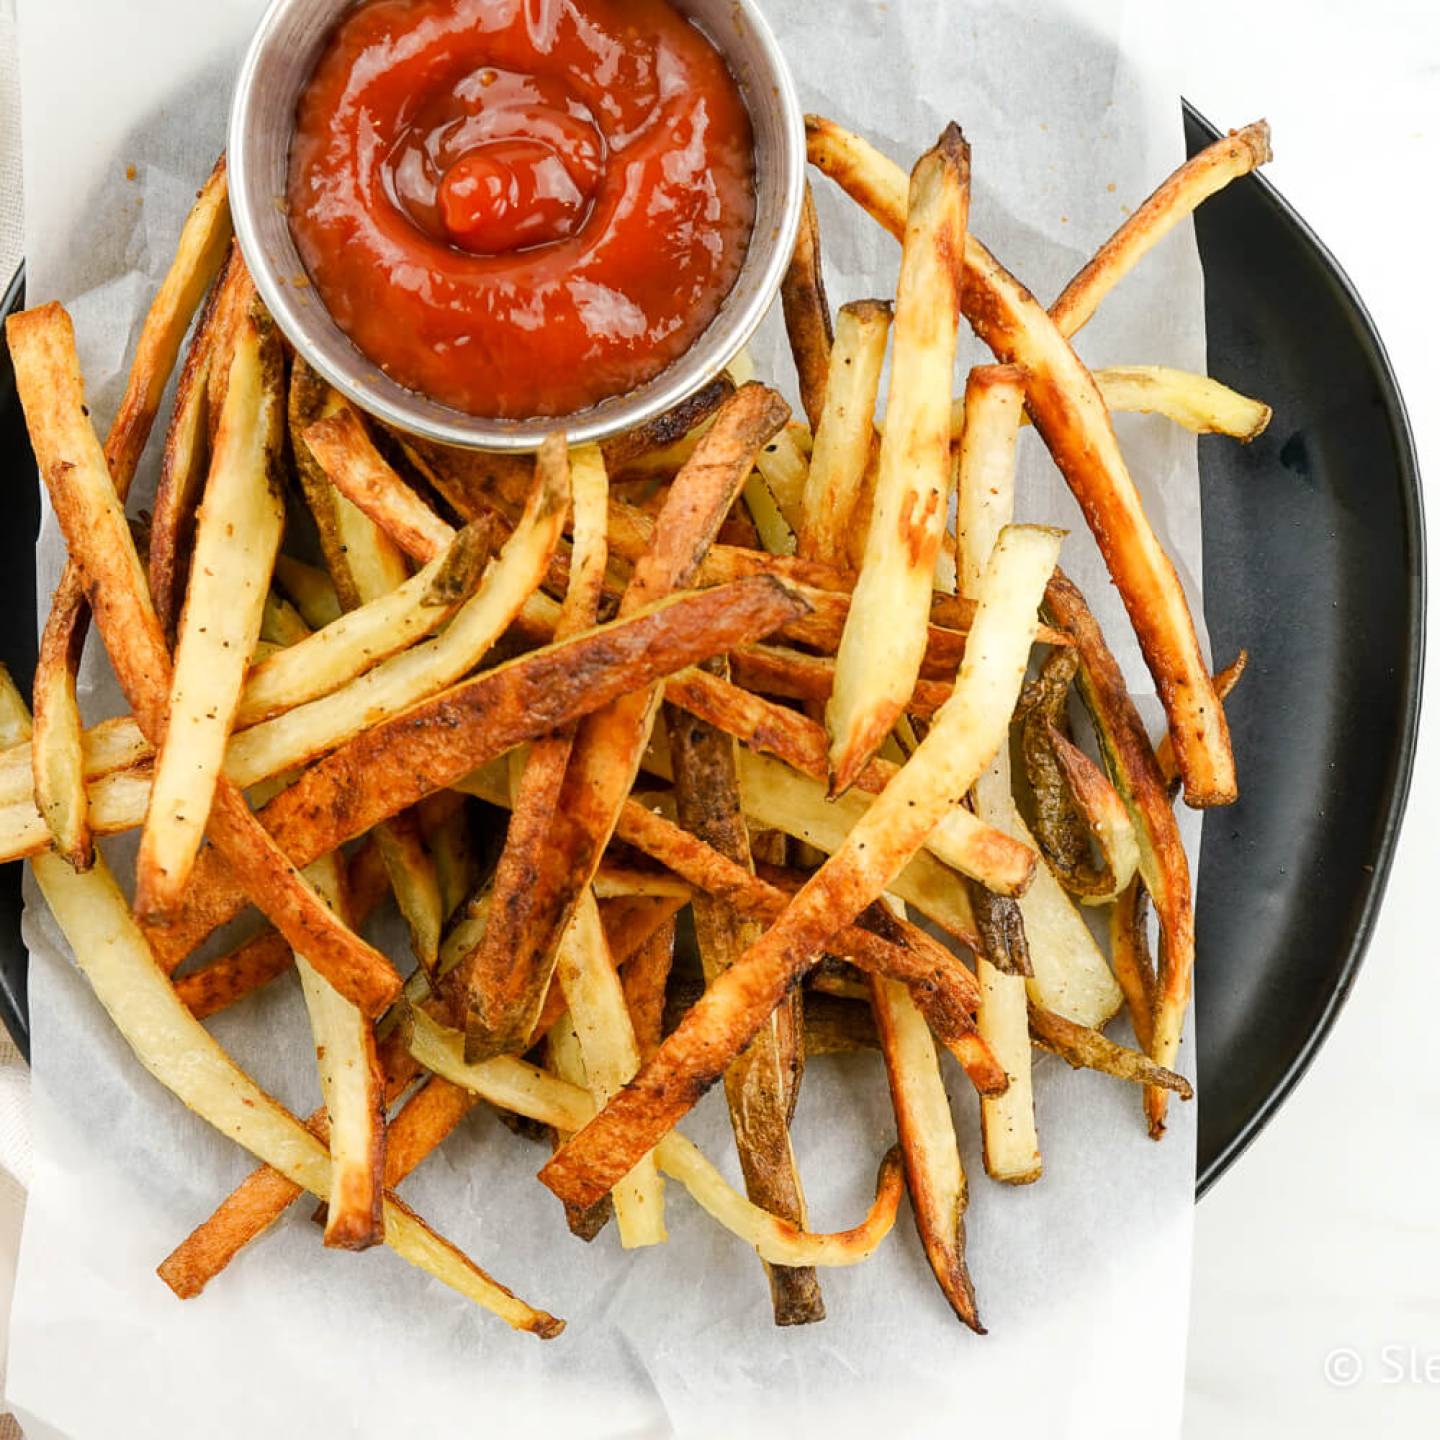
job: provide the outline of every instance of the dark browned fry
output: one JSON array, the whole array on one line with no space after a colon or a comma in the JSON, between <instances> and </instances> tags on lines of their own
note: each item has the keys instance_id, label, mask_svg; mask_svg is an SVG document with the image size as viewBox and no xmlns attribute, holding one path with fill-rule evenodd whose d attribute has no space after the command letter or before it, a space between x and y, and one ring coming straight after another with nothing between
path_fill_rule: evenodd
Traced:
<instances>
[{"instance_id":1,"label":"dark browned fry","mask_svg":"<svg viewBox=\"0 0 1440 1440\"><path fill-rule=\"evenodd\" d=\"M601 451L607 471L617 475L629 464L649 452L668 448L682 440L719 410L734 393L735 386L728 376L722 374L660 416L632 430L604 442Z\"/></svg>"},{"instance_id":2,"label":"dark browned fry","mask_svg":"<svg viewBox=\"0 0 1440 1440\"><path fill-rule=\"evenodd\" d=\"M795 1023L782 1006L725 1071L724 1088L747 1194L760 1207L802 1226L806 1222L804 1193L789 1134L792 1088L786 1084L784 1056L796 1054L796 1047L782 1047L779 1025ZM735 739L695 717L671 708L667 722L679 820L685 828L743 870L754 869L736 769ZM707 982L730 967L758 937L761 927L706 893L697 893L692 901L699 952ZM775 1321L779 1325L814 1324L825 1317L824 1302L814 1270L767 1266Z\"/></svg>"},{"instance_id":3,"label":"dark browned fry","mask_svg":"<svg viewBox=\"0 0 1440 1440\"><path fill-rule=\"evenodd\" d=\"M622 986L642 1061L654 1053L660 1043L666 988L674 960L675 922L672 914L638 947L621 970Z\"/></svg>"},{"instance_id":4,"label":"dark browned fry","mask_svg":"<svg viewBox=\"0 0 1440 1440\"><path fill-rule=\"evenodd\" d=\"M820 229L811 187L806 183L801 222L794 251L782 283L781 294L784 319L799 382L802 405L813 431L818 429L824 406L833 340L833 325L823 279Z\"/></svg>"},{"instance_id":5,"label":"dark browned fry","mask_svg":"<svg viewBox=\"0 0 1440 1440\"><path fill-rule=\"evenodd\" d=\"M769 632L800 609L800 603L775 581L758 578L713 590L676 596L638 615L510 661L378 725L328 755L267 806L258 819L280 848L302 866L519 744L555 730L617 695L624 695L692 662ZM202 852L189 888L171 926L151 937L158 957L172 966L245 905L245 891L224 856L210 848Z\"/></svg>"}]
</instances>

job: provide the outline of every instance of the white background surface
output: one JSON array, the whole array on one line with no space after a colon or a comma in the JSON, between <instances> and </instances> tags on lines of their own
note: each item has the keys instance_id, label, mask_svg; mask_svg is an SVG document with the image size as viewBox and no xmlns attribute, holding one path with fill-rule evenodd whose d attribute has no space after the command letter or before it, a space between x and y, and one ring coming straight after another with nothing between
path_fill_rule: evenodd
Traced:
<instances>
[{"instance_id":1,"label":"white background surface","mask_svg":"<svg viewBox=\"0 0 1440 1440\"><path fill-rule=\"evenodd\" d=\"M1396 1363L1440 1353L1440 1226L1434 1198L1440 1163L1436 1140L1440 1104L1430 1017L1440 1012L1440 959L1425 901L1434 889L1433 839L1440 824L1440 773L1433 714L1425 729L1407 829L1384 914L1359 984L1328 1045L1284 1111L1201 1207L1198 1215L1186 1440L1302 1434L1324 1440L1383 1425L1382 1434L1405 1437L1432 1433L1440 1410L1440 1383L1394 1378ZM1240 123L1264 112L1276 127L1275 180L1346 266L1376 318L1407 395L1424 473L1440 477L1440 365L1434 271L1440 204L1440 9L1427 0L1210 0L1174 7L1185 91L1219 123ZM1355 1353L1366 1373L1348 1389L1326 1382L1326 1357L1341 1347Z\"/></svg>"},{"instance_id":2,"label":"white background surface","mask_svg":"<svg viewBox=\"0 0 1440 1440\"><path fill-rule=\"evenodd\" d=\"M1408 1440L1440 1430L1440 1097L1433 1016L1440 1012L1440 946L1433 921L1440 811L1434 620L1426 718L1407 823L1384 912L1354 993L1323 1052L1279 1117L1198 1209L1186 1431L1187 1440L1380 1435ZM1274 125L1276 158L1269 175L1338 257L1367 303L1399 373L1426 478L1432 529L1430 586L1437 589L1435 524L1440 523L1440 355L1435 276L1440 168L1440 7L1431 0L1211 0L1176 8L1185 92L1219 124L1240 124L1263 112ZM1342 1351L1332 1363L1352 1385L1327 1380L1327 1356ZM1431 1356L1431 1381L1410 1377L1412 1358L1419 1372Z\"/></svg>"}]
</instances>

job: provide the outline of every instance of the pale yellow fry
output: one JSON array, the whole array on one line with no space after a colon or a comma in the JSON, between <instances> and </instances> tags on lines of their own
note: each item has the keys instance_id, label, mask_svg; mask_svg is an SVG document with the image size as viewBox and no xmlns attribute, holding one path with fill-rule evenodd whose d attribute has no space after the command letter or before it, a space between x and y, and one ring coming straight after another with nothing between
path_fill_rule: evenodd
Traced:
<instances>
[{"instance_id":1,"label":"pale yellow fry","mask_svg":"<svg viewBox=\"0 0 1440 1440\"><path fill-rule=\"evenodd\" d=\"M894 1208L877 1204L865 1226L842 1234L807 1234L754 1205L727 1182L692 1141L675 1131L661 1139L655 1153L660 1168L685 1188L708 1214L755 1249L767 1263L796 1266L849 1266L867 1259L893 1227ZM583 1089L513 1057L498 1057L470 1065L463 1060L463 1035L441 1025L423 1011L415 1011L409 1047L414 1058L428 1070L497 1106L568 1133L579 1129L596 1113L590 1095Z\"/></svg>"},{"instance_id":2,"label":"pale yellow fry","mask_svg":"<svg viewBox=\"0 0 1440 1440\"><path fill-rule=\"evenodd\" d=\"M857 507L874 437L874 415L894 308L887 302L868 300L845 305L838 313L824 408L817 431L801 507L798 550L802 556L848 570L852 525L858 522Z\"/></svg>"},{"instance_id":3,"label":"pale yellow fry","mask_svg":"<svg viewBox=\"0 0 1440 1440\"><path fill-rule=\"evenodd\" d=\"M85 778L89 781L135 764L151 755L153 751L132 716L121 716L100 723L85 732L82 738ZM34 791L29 740L9 747L0 753L0 807L30 803Z\"/></svg>"},{"instance_id":4,"label":"pale yellow fry","mask_svg":"<svg viewBox=\"0 0 1440 1440\"><path fill-rule=\"evenodd\" d=\"M328 1117L331 1169L324 1243L341 1248L360 1249L381 1241L384 1128L383 1081L376 1058L374 1028L357 1007L347 1000L302 956L296 953L295 960L310 1021L322 1093ZM317 892L337 911L341 910L343 882L337 856L332 854L308 867L306 873Z\"/></svg>"},{"instance_id":5,"label":"pale yellow fry","mask_svg":"<svg viewBox=\"0 0 1440 1440\"><path fill-rule=\"evenodd\" d=\"M792 530L801 523L804 495L807 484L813 442L807 427L801 422L792 420L757 454L756 467L785 522Z\"/></svg>"},{"instance_id":6,"label":"pale yellow fry","mask_svg":"<svg viewBox=\"0 0 1440 1440\"><path fill-rule=\"evenodd\" d=\"M276 579L312 630L318 630L332 623L340 617L342 609L333 584L324 571L300 561L289 555L282 554L276 559L275 570Z\"/></svg>"},{"instance_id":7,"label":"pale yellow fry","mask_svg":"<svg viewBox=\"0 0 1440 1440\"><path fill-rule=\"evenodd\" d=\"M201 1023L192 1016L154 960L120 890L101 861L90 874L79 875L57 856L37 855L32 863L40 887L74 952L77 965L144 1067L195 1113L257 1157L323 1200L331 1192L331 1160L322 1144L235 1065ZM401 1205L385 1201L385 1242L399 1255L517 1328L551 1339L564 1324L519 1300Z\"/></svg>"},{"instance_id":8,"label":"pale yellow fry","mask_svg":"<svg viewBox=\"0 0 1440 1440\"><path fill-rule=\"evenodd\" d=\"M640 1056L620 979L610 957L596 901L588 886L582 893L558 947L555 972L569 1006L593 1100L600 1106L632 1079L640 1065ZM626 1249L665 1243L664 1190L653 1153L642 1158L612 1190L617 1228Z\"/></svg>"},{"instance_id":9,"label":"pale yellow fry","mask_svg":"<svg viewBox=\"0 0 1440 1440\"><path fill-rule=\"evenodd\" d=\"M137 913L162 916L173 907L187 883L201 843L249 661L259 637L264 606L285 520L285 506L277 484L282 406L279 341L250 315L238 329L209 475L197 523L189 585L179 631L164 740L156 760L151 797L137 859Z\"/></svg>"},{"instance_id":10,"label":"pale yellow fry","mask_svg":"<svg viewBox=\"0 0 1440 1440\"><path fill-rule=\"evenodd\" d=\"M539 484L519 525L485 575L473 598L462 607L443 634L393 657L334 692L234 736L227 754L225 774L241 788L335 747L383 719L445 688L476 666L539 584L560 534L568 501L563 485Z\"/></svg>"}]
</instances>

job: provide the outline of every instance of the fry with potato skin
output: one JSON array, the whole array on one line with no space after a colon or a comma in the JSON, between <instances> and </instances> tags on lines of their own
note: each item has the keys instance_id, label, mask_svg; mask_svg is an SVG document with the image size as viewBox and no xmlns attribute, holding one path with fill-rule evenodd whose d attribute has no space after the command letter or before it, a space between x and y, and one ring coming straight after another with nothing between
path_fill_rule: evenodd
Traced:
<instances>
[{"instance_id":1,"label":"fry with potato skin","mask_svg":"<svg viewBox=\"0 0 1440 1440\"><path fill-rule=\"evenodd\" d=\"M650 686L621 696L587 715L579 726L553 809L544 863L535 878L523 927L514 933L512 963L525 976L544 970L556 949L582 891L588 888L637 772L659 704L658 687ZM739 389L723 408L670 489L646 551L635 566L619 610L623 618L689 584L765 441L783 424L789 409L778 395L756 384Z\"/></svg>"},{"instance_id":2,"label":"fry with potato skin","mask_svg":"<svg viewBox=\"0 0 1440 1440\"><path fill-rule=\"evenodd\" d=\"M1094 719L1104 764L1130 810L1140 851L1139 871L1153 900L1160 925L1160 966L1152 1017L1152 1032L1148 1052L1158 1064L1173 1070L1190 997L1194 962L1194 919L1189 866L1164 781L1147 732L1130 696L1123 676L1079 590L1058 572L1047 590L1046 607L1054 619L1069 629L1081 660L1080 693ZM1168 1100L1165 1090L1148 1086L1144 1103L1152 1139L1162 1137Z\"/></svg>"},{"instance_id":3,"label":"fry with potato skin","mask_svg":"<svg viewBox=\"0 0 1440 1440\"><path fill-rule=\"evenodd\" d=\"M844 847L815 874L753 948L715 982L631 1084L545 1166L540 1177L561 1198L580 1204L592 1203L692 1107L749 1040L832 935L883 892L946 810L958 801L1003 742L1038 620L1038 604L1060 544L1055 531L1012 526L997 545L956 689L919 749L847 837Z\"/></svg>"},{"instance_id":4,"label":"fry with potato skin","mask_svg":"<svg viewBox=\"0 0 1440 1440\"><path fill-rule=\"evenodd\" d=\"M793 1029L801 1023L798 986L724 1072L724 1089L747 1194L761 1208L804 1227L806 1222L804 1190L790 1139L789 1120L792 1096L784 1057L795 1049L783 1041L781 1026ZM677 813L683 826L743 869L754 869L737 773L735 740L694 717L670 710L667 726L676 785ZM759 938L760 927L706 894L697 894L692 901L699 954L707 983L730 967ZM824 1318L825 1306L814 1270L768 1269L774 1322L779 1326L814 1323Z\"/></svg>"},{"instance_id":5,"label":"fry with potato skin","mask_svg":"<svg viewBox=\"0 0 1440 1440\"><path fill-rule=\"evenodd\" d=\"M107 438L104 461L123 504L191 319L223 262L231 232L226 169L222 155L201 191L182 229L175 256L145 318L120 406ZM82 759L81 722L74 684L88 628L83 579L78 566L67 560L41 635L33 688L35 712L32 757L37 804L53 834L58 852L84 870L93 860Z\"/></svg>"},{"instance_id":6,"label":"fry with potato skin","mask_svg":"<svg viewBox=\"0 0 1440 1440\"><path fill-rule=\"evenodd\" d=\"M506 663L368 730L320 761L266 807L259 817L281 848L292 851L297 864L305 865L429 794L453 784L474 769L519 744L556 729L619 694L625 694L695 660L768 632L800 606L776 581L759 577L720 589L676 596L637 615ZM203 851L182 910L160 939L162 961L177 961L243 907L245 896L225 858Z\"/></svg>"},{"instance_id":7,"label":"fry with potato skin","mask_svg":"<svg viewBox=\"0 0 1440 1440\"><path fill-rule=\"evenodd\" d=\"M806 183L801 219L794 252L781 285L782 311L799 382L802 405L812 429L818 428L825 403L833 340L833 328L823 280L820 229L811 188Z\"/></svg>"},{"instance_id":8,"label":"fry with potato skin","mask_svg":"<svg viewBox=\"0 0 1440 1440\"><path fill-rule=\"evenodd\" d=\"M965 1257L964 1214L968 1197L965 1177L949 1105L930 1033L904 986L883 977L869 978L872 1011L888 1077L914 1219L933 1274L956 1316L978 1334L986 1333L979 1319L974 1290Z\"/></svg>"},{"instance_id":9,"label":"fry with potato skin","mask_svg":"<svg viewBox=\"0 0 1440 1440\"><path fill-rule=\"evenodd\" d=\"M162 921L175 904L191 873L238 707L251 653L259 637L264 603L285 520L280 473L283 362L278 338L268 318L251 314L240 325L231 357L224 412L219 420L194 542L194 563L180 623L163 739L156 757L151 797L136 863L136 913L145 921Z\"/></svg>"},{"instance_id":10,"label":"fry with potato skin","mask_svg":"<svg viewBox=\"0 0 1440 1440\"><path fill-rule=\"evenodd\" d=\"M873 511L864 556L837 655L835 687L825 713L831 740L831 794L843 794L878 749L902 711L921 669L936 553L944 526L950 475L950 399L960 314L961 265L969 207L969 150L958 128L952 125L916 166L911 177L896 312L887 427L881 443Z\"/></svg>"},{"instance_id":11,"label":"fry with potato skin","mask_svg":"<svg viewBox=\"0 0 1440 1440\"><path fill-rule=\"evenodd\" d=\"M520 1050L531 1035L553 973L554 955L523 947L523 937L531 912L538 874L549 862L548 837L574 743L573 726L534 741L515 790L511 819L493 883L489 916L479 947L459 961L450 982L466 1035L467 1059ZM562 468L571 497L574 542L568 589L554 638L563 641L595 625L607 559L605 535L608 482L603 462L593 446L570 457L562 436L546 442L536 463Z\"/></svg>"},{"instance_id":12,"label":"fry with potato skin","mask_svg":"<svg viewBox=\"0 0 1440 1440\"><path fill-rule=\"evenodd\" d=\"M602 910L601 919L612 955L622 967L620 971L622 987L642 1062L648 1059L659 1046L662 1036L662 1023L667 983L673 966L676 934L674 914L667 916L637 945L631 945L628 964L615 953L614 930L610 917Z\"/></svg>"},{"instance_id":13,"label":"fry with potato skin","mask_svg":"<svg viewBox=\"0 0 1440 1440\"><path fill-rule=\"evenodd\" d=\"M69 316L54 304L10 317L7 327L19 388L38 463L119 680L149 741L156 744L164 733L164 703L170 687L170 662L127 522L84 408L83 389ZM400 981L387 960L344 925L289 863L250 812L242 795L222 779L216 787L209 825L213 848L233 862L246 890L293 946L310 956L342 993L372 1015L395 997Z\"/></svg>"},{"instance_id":14,"label":"fry with potato skin","mask_svg":"<svg viewBox=\"0 0 1440 1440\"><path fill-rule=\"evenodd\" d=\"M963 308L975 331L1001 361L1023 367L1028 411L1080 505L1125 604L1175 738L1187 803L1198 808L1231 803L1238 794L1228 728L1202 656L1180 580L1150 527L1120 450L1098 387L1049 316L973 235L965 236ZM806 118L810 158L895 236L903 236L907 217L902 171L873 147L825 119Z\"/></svg>"}]
</instances>

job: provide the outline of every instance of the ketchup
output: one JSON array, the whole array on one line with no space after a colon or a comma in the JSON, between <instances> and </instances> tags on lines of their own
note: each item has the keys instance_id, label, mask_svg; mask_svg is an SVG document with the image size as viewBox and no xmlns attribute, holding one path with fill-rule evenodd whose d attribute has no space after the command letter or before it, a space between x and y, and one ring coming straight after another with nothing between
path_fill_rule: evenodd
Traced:
<instances>
[{"instance_id":1,"label":"ketchup","mask_svg":"<svg viewBox=\"0 0 1440 1440\"><path fill-rule=\"evenodd\" d=\"M362 352L397 382L472 414L511 419L570 414L642 384L680 356L710 323L735 282L749 243L755 212L752 130L738 87L711 42L664 0L369 0L344 16L300 99L290 157L288 218L305 267L329 311Z\"/></svg>"}]
</instances>

